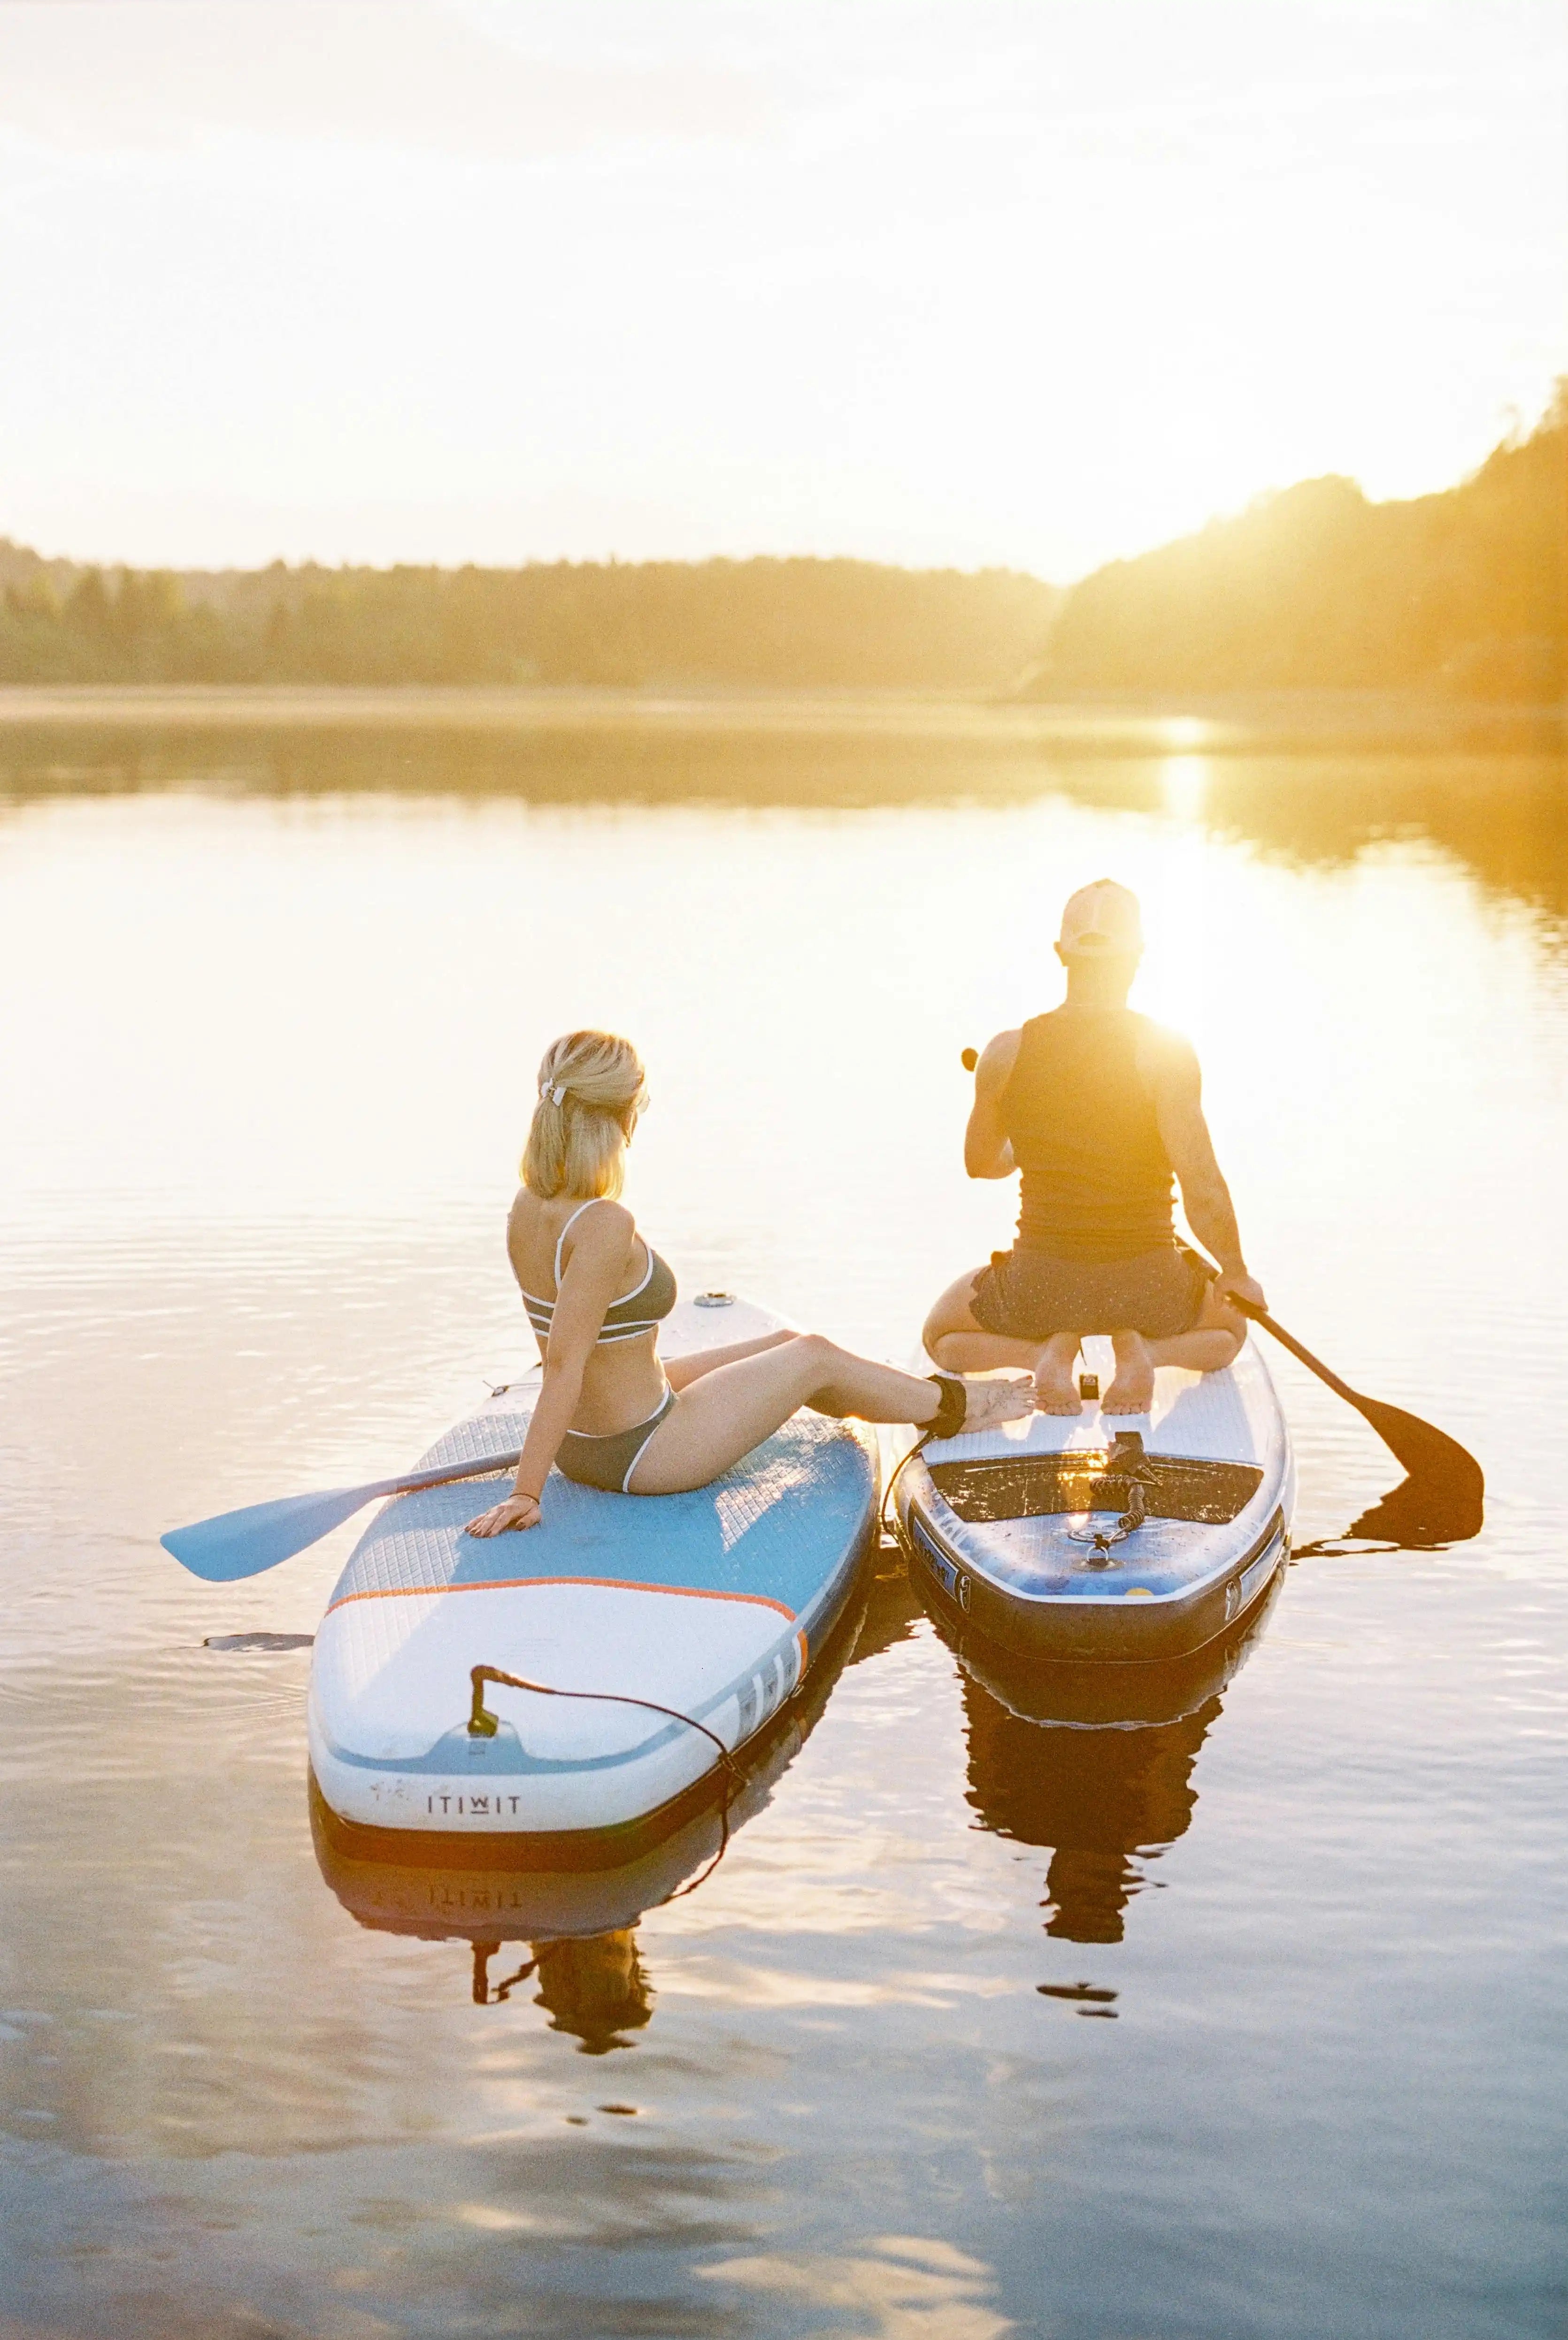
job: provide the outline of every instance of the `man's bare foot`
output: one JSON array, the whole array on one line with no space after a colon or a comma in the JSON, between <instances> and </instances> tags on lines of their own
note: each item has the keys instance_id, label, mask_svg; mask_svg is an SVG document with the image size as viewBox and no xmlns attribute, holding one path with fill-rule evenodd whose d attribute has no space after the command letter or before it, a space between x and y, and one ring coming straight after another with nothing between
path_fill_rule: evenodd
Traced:
<instances>
[{"instance_id":1,"label":"man's bare foot","mask_svg":"<svg viewBox=\"0 0 1568 2340\"><path fill-rule=\"evenodd\" d=\"M966 1410L962 1434L991 1428L1031 1414L1035 1406L1035 1387L1031 1377L1009 1376L965 1380Z\"/></svg>"},{"instance_id":2,"label":"man's bare foot","mask_svg":"<svg viewBox=\"0 0 1568 2340\"><path fill-rule=\"evenodd\" d=\"M1146 1341L1137 1332L1121 1332L1113 1335L1117 1369L1111 1383L1100 1402L1103 1415L1139 1415L1151 1412L1155 1388L1155 1366Z\"/></svg>"},{"instance_id":3,"label":"man's bare foot","mask_svg":"<svg viewBox=\"0 0 1568 2340\"><path fill-rule=\"evenodd\" d=\"M1033 1379L1035 1409L1047 1414L1077 1415L1081 1411L1081 1402L1072 1370L1077 1359L1079 1343L1076 1335L1058 1334L1047 1342L1036 1356Z\"/></svg>"}]
</instances>

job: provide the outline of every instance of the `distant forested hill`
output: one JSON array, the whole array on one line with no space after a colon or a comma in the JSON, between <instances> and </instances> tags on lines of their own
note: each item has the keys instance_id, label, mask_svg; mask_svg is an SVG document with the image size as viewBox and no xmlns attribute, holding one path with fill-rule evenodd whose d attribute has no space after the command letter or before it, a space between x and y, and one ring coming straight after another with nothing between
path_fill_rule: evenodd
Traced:
<instances>
[{"instance_id":1,"label":"distant forested hill","mask_svg":"<svg viewBox=\"0 0 1568 2340\"><path fill-rule=\"evenodd\" d=\"M513 570L271 568L258 571L169 573L100 570L52 561L0 539L0 682L269 682L311 684L646 684L994 689L1011 686L1035 658L1059 593L1031 576L1013 571L910 570L847 560L764 559L684 563L534 564Z\"/></svg>"},{"instance_id":2,"label":"distant forested hill","mask_svg":"<svg viewBox=\"0 0 1568 2340\"><path fill-rule=\"evenodd\" d=\"M1451 697L1546 703L1568 694L1568 385L1529 439L1500 446L1473 477L1456 488L1408 501L1369 503L1354 481L1334 476L1305 482L1259 501L1244 514L1133 560L1109 564L1070 590L1060 608L1026 696L1039 699L1078 690L1193 694L1287 689L1428 689Z\"/></svg>"}]
</instances>

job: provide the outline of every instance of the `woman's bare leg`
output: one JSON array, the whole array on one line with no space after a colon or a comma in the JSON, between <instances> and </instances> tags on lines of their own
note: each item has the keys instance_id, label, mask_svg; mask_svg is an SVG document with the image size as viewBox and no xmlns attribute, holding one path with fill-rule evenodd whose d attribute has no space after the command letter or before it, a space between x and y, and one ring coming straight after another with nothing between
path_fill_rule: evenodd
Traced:
<instances>
[{"instance_id":1,"label":"woman's bare leg","mask_svg":"<svg viewBox=\"0 0 1568 2340\"><path fill-rule=\"evenodd\" d=\"M669 1386L678 1392L717 1368L775 1348L801 1336L794 1330L783 1330L748 1341L660 1360Z\"/></svg>"},{"instance_id":2,"label":"woman's bare leg","mask_svg":"<svg viewBox=\"0 0 1568 2340\"><path fill-rule=\"evenodd\" d=\"M636 1466L632 1484L638 1494L669 1493L703 1486L772 1434L803 1405L872 1422L929 1423L939 1410L942 1393L932 1382L856 1355L816 1334L802 1334L707 1373L680 1393ZM1033 1391L1027 1382L991 1381L971 1384L966 1426L971 1429L1019 1418L1032 1410Z\"/></svg>"},{"instance_id":3,"label":"woman's bare leg","mask_svg":"<svg viewBox=\"0 0 1568 2340\"><path fill-rule=\"evenodd\" d=\"M930 1312L922 1334L923 1345L934 1363L951 1372L977 1373L1011 1365L1028 1370L1034 1376L1037 1409L1052 1413L1077 1414L1081 1407L1072 1373L1079 1347L1079 1335L1061 1333L1042 1343L992 1334L978 1324L972 1314L973 1287L980 1271L973 1271L956 1280L940 1297Z\"/></svg>"}]
</instances>

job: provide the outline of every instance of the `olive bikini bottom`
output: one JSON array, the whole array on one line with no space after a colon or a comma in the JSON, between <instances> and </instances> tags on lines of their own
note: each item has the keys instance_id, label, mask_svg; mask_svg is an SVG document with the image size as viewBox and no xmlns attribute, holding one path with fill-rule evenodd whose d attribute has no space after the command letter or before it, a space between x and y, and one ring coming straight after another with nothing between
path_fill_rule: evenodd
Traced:
<instances>
[{"instance_id":1,"label":"olive bikini bottom","mask_svg":"<svg viewBox=\"0 0 1568 2340\"><path fill-rule=\"evenodd\" d=\"M665 1396L654 1413L644 1421L622 1432L600 1435L567 1431L557 1456L557 1465L566 1477L578 1483L610 1492L633 1492L628 1482L649 1442L676 1403L676 1392L666 1386Z\"/></svg>"}]
</instances>

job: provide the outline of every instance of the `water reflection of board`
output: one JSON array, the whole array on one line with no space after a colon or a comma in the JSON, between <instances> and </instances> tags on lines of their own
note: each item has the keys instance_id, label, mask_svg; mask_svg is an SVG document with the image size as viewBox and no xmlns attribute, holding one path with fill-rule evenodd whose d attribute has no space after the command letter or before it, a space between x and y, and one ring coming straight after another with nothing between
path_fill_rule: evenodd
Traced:
<instances>
[{"instance_id":1,"label":"water reflection of board","mask_svg":"<svg viewBox=\"0 0 1568 2340\"><path fill-rule=\"evenodd\" d=\"M619 1699L643 1699L691 1716L733 1750L763 1730L794 1694L845 1601L875 1526L879 1479L874 1443L849 1426L804 1412L708 1488L666 1498L609 1494L550 1475L539 1528L483 1542L465 1535L466 1522L495 1500L507 1480L470 1480L400 1497L383 1509L350 1555L315 1641L310 1705L311 1764L326 1805L341 1819L390 1833L508 1839L508 1855L566 1867L617 1860L676 1822L712 1785L718 1750L702 1731ZM422 1459L429 1466L520 1444L537 1388L537 1372L459 1423ZM736 1301L680 1304L665 1330L668 1354L727 1344L776 1328L779 1319ZM615 1694L617 1703L552 1698L488 1683L484 1699L500 1725L492 1738L469 1735L471 1668L487 1665L562 1689Z\"/></svg>"},{"instance_id":2,"label":"water reflection of board","mask_svg":"<svg viewBox=\"0 0 1568 2340\"><path fill-rule=\"evenodd\" d=\"M1187 1833L1198 1801L1193 1773L1198 1751L1221 1716L1225 1691L1258 1637L1281 1581L1279 1572L1243 1620L1200 1651L1168 1662L1061 1661L1011 1658L991 1644L958 1632L933 1601L940 1629L955 1647L962 1665L968 1759L968 1799L981 1826L1016 1843L1050 1849L1044 1899L1046 1935L1085 1944L1120 1941L1127 1903L1143 1888L1145 1862ZM1108 2001L1115 1993L1046 1985L1045 1996Z\"/></svg>"},{"instance_id":3,"label":"water reflection of board","mask_svg":"<svg viewBox=\"0 0 1568 2340\"><path fill-rule=\"evenodd\" d=\"M992 1432L932 1443L902 1472L895 1494L901 1531L916 1576L970 1631L1018 1653L1050 1659L1139 1660L1174 1658L1204 1647L1254 1608L1286 1557L1296 1482L1288 1434L1267 1365L1250 1337L1233 1368L1209 1375L1160 1368L1151 1415L1108 1418L1091 1403L1076 1417L1039 1415ZM1085 1349L1109 1380L1109 1343L1086 1342Z\"/></svg>"},{"instance_id":4,"label":"water reflection of board","mask_svg":"<svg viewBox=\"0 0 1568 2340\"><path fill-rule=\"evenodd\" d=\"M345 1821L330 1811L314 1785L311 1800L312 1834L321 1874L344 1908L364 1927L429 1940L465 1940L472 1944L586 1938L636 1927L645 1911L700 1883L740 1830L764 1809L825 1709L844 1666L881 1648L868 1596L875 1589L878 1613L887 1610L888 1579L874 1584L863 1572L799 1692L740 1754L727 1800L709 1798L679 1824L617 1865L572 1870L509 1862L508 1841L478 1836L417 1837L405 1840Z\"/></svg>"}]
</instances>

